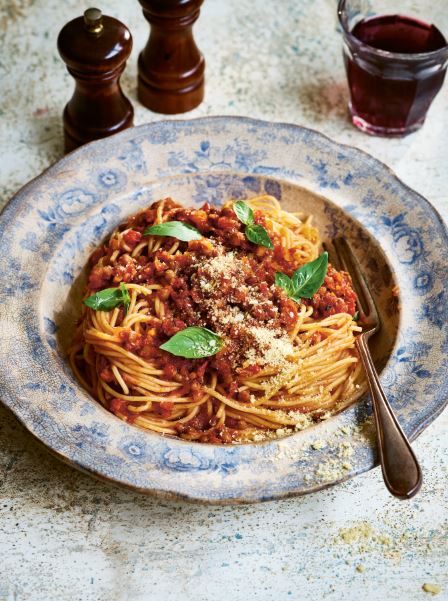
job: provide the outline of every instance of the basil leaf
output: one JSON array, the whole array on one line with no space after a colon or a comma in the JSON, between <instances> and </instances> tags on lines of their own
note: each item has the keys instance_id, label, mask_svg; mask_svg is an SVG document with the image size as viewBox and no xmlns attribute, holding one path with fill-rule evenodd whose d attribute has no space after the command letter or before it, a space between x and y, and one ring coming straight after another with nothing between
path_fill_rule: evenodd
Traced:
<instances>
[{"instance_id":1,"label":"basil leaf","mask_svg":"<svg viewBox=\"0 0 448 601\"><path fill-rule=\"evenodd\" d=\"M209 329L202 327L189 327L177 333L158 348L169 352L174 355L190 359L208 357L217 353L223 347L223 342L221 338Z\"/></svg>"},{"instance_id":2,"label":"basil leaf","mask_svg":"<svg viewBox=\"0 0 448 601\"><path fill-rule=\"evenodd\" d=\"M168 236L176 238L181 241L199 240L203 237L195 227L180 221L170 221L154 225L148 228L143 232L143 236L153 235L158 236Z\"/></svg>"},{"instance_id":3,"label":"basil leaf","mask_svg":"<svg viewBox=\"0 0 448 601\"><path fill-rule=\"evenodd\" d=\"M233 206L234 211L238 218L243 224L248 225L252 225L254 222L254 215L253 211L248 204L243 201L236 201Z\"/></svg>"},{"instance_id":4,"label":"basil leaf","mask_svg":"<svg viewBox=\"0 0 448 601\"><path fill-rule=\"evenodd\" d=\"M118 287L114 288L108 288L95 293L83 301L85 305L95 310L108 311L116 307L124 302L122 289ZM129 296L126 290L127 297Z\"/></svg>"},{"instance_id":5,"label":"basil leaf","mask_svg":"<svg viewBox=\"0 0 448 601\"><path fill-rule=\"evenodd\" d=\"M246 226L245 230L245 234L248 240L255 244L263 246L269 249L273 249L273 244L266 230L263 226L254 224Z\"/></svg>"},{"instance_id":6,"label":"basil leaf","mask_svg":"<svg viewBox=\"0 0 448 601\"><path fill-rule=\"evenodd\" d=\"M120 288L122 296L122 302L124 306L124 311L125 315L127 315L129 308L131 300L130 296L123 282L120 283Z\"/></svg>"},{"instance_id":7,"label":"basil leaf","mask_svg":"<svg viewBox=\"0 0 448 601\"><path fill-rule=\"evenodd\" d=\"M294 291L294 297L305 298L311 298L323 284L327 272L328 264L328 253L326 251L315 260L304 265L294 272L292 279Z\"/></svg>"},{"instance_id":8,"label":"basil leaf","mask_svg":"<svg viewBox=\"0 0 448 601\"><path fill-rule=\"evenodd\" d=\"M240 221L246 226L245 231L246 238L250 241L258 245L264 246L272 250L273 245L266 230L263 226L254 224L254 215L253 211L248 204L243 201L236 201L233 206L234 211Z\"/></svg>"},{"instance_id":9,"label":"basil leaf","mask_svg":"<svg viewBox=\"0 0 448 601\"><path fill-rule=\"evenodd\" d=\"M353 321L358 321L359 319L359 311L356 311L352 318Z\"/></svg>"},{"instance_id":10,"label":"basil leaf","mask_svg":"<svg viewBox=\"0 0 448 601\"><path fill-rule=\"evenodd\" d=\"M275 285L281 288L286 292L288 296L290 296L294 294L294 290L292 280L285 274L281 272L277 272L275 275Z\"/></svg>"},{"instance_id":11,"label":"basil leaf","mask_svg":"<svg viewBox=\"0 0 448 601\"><path fill-rule=\"evenodd\" d=\"M285 290L289 297L300 304L302 298L311 298L323 284L328 268L328 253L326 251L315 260L308 263L296 270L291 278L281 272L277 272L275 276L275 284Z\"/></svg>"}]
</instances>

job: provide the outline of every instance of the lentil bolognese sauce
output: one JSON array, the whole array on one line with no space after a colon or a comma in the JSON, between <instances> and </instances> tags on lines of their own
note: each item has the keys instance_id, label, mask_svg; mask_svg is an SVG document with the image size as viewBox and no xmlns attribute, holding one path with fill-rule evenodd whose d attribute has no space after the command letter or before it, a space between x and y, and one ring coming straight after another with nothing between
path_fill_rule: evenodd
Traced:
<instances>
[{"instance_id":1,"label":"lentil bolognese sauce","mask_svg":"<svg viewBox=\"0 0 448 601\"><path fill-rule=\"evenodd\" d=\"M354 347L356 300L349 275L330 266L326 252L319 255L319 235L310 218L303 220L296 214L283 211L275 197L262 196L244 201L229 201L219 208L206 203L200 208L184 208L169 197L130 217L90 256L90 269L82 314L69 355L74 373L84 388L119 418L143 428L200 442L225 443L257 441L281 436L303 428L348 405L363 385L360 363Z\"/></svg>"}]
</instances>

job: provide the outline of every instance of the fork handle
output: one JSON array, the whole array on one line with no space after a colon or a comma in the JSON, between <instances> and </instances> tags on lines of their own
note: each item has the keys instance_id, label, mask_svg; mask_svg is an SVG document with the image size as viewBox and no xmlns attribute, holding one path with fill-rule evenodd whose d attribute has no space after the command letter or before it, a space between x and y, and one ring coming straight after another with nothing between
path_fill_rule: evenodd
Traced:
<instances>
[{"instance_id":1,"label":"fork handle","mask_svg":"<svg viewBox=\"0 0 448 601\"><path fill-rule=\"evenodd\" d=\"M420 489L422 482L422 474L421 469L408 440L397 420L381 386L368 346L368 332L356 336L356 345L364 366L371 394L373 404L378 440L379 457L385 484L392 495L402 499L408 499L414 496Z\"/></svg>"}]
</instances>

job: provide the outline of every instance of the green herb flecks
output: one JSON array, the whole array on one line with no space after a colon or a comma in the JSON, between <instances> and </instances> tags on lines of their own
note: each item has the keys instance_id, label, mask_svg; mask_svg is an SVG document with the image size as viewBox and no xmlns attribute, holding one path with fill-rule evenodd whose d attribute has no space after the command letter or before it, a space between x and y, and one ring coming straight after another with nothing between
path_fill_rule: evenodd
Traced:
<instances>
[{"instance_id":1,"label":"green herb flecks","mask_svg":"<svg viewBox=\"0 0 448 601\"><path fill-rule=\"evenodd\" d=\"M254 214L252 209L243 201L236 201L233 206L234 211L238 218L245 226L245 235L248 240L255 244L263 246L269 249L273 249L273 244L266 229L262 226L254 223Z\"/></svg>"},{"instance_id":2,"label":"green herb flecks","mask_svg":"<svg viewBox=\"0 0 448 601\"><path fill-rule=\"evenodd\" d=\"M275 284L283 289L289 297L298 303L304 298L311 298L323 284L328 268L328 253L326 251L316 259L306 264L296 270L291 278L282 272L277 272L275 278Z\"/></svg>"},{"instance_id":3,"label":"green herb flecks","mask_svg":"<svg viewBox=\"0 0 448 601\"><path fill-rule=\"evenodd\" d=\"M223 341L219 336L207 328L201 327L188 327L172 336L167 342L158 347L174 355L190 359L203 358L214 355L223 347Z\"/></svg>"},{"instance_id":4,"label":"green herb flecks","mask_svg":"<svg viewBox=\"0 0 448 601\"><path fill-rule=\"evenodd\" d=\"M193 240L198 240L203 237L199 231L195 227L180 221L170 221L154 225L146 229L143 233L144 236L154 235L155 236L167 236L176 238L181 241L187 242Z\"/></svg>"}]
</instances>

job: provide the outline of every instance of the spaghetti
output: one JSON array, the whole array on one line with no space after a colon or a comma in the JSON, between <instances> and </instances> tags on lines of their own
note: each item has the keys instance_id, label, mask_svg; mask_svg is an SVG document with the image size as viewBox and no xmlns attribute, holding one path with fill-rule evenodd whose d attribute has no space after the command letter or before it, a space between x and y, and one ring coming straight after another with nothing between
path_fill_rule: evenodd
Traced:
<instances>
[{"instance_id":1,"label":"spaghetti","mask_svg":"<svg viewBox=\"0 0 448 601\"><path fill-rule=\"evenodd\" d=\"M297 214L284 211L273 196L260 196L246 201L254 217L254 224L268 232L272 248L250 242L230 200L221 209L205 203L200 209L184 208L170 199L165 199L129 218L92 255L86 297L114 286L126 289L130 301L106 311L85 306L69 354L72 369L83 387L104 406L122 419L146 429L191 440L221 443L256 441L283 435L306 426L350 404L363 386L360 363L354 347L354 333L361 330L353 319L357 302L349 275L329 265L322 285L311 298L293 299L276 282L276 272L291 277L295 270L317 259L319 252L319 235L310 218L303 220ZM191 327L206 328L222 340L220 350L211 356L192 359L174 355L160 347L175 335ZM198 238L185 242L170 236L145 235L147 227L172 221L185 223L200 232Z\"/></svg>"}]
</instances>

